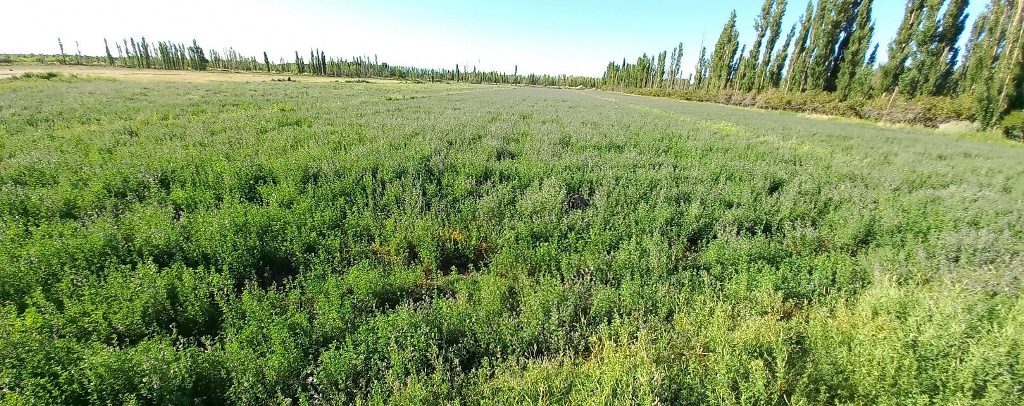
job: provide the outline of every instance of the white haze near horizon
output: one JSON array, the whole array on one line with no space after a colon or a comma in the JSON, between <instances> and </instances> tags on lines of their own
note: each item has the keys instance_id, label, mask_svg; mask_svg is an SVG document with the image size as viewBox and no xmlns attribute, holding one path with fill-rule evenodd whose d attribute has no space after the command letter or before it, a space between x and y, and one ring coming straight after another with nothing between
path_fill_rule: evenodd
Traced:
<instances>
[{"instance_id":1,"label":"white haze near horizon","mask_svg":"<svg viewBox=\"0 0 1024 406\"><path fill-rule=\"evenodd\" d=\"M520 73L583 74L600 75L606 62L582 65L575 58L564 59L535 48L536 44L521 44L526 51L514 55L498 50L490 43L482 43L442 28L434 29L428 26L411 27L402 25L386 26L365 16L330 11L326 12L298 5L257 1L178 0L169 2L114 0L84 1L59 0L41 1L15 1L2 7L6 16L0 24L0 53L59 53L57 40L60 36L67 54L76 53L76 40L83 55L104 55L103 38L109 39L112 54L117 55L114 43L131 36L138 40L144 35L150 43L163 40L190 44L193 38L204 48L222 50L230 46L240 53L261 59L265 50L273 61L293 61L295 50L307 60L310 48L319 48L331 56L349 59L355 56L365 56L396 65L436 68L454 68L455 64L474 66L481 70L512 71L518 64Z\"/></svg>"}]
</instances>

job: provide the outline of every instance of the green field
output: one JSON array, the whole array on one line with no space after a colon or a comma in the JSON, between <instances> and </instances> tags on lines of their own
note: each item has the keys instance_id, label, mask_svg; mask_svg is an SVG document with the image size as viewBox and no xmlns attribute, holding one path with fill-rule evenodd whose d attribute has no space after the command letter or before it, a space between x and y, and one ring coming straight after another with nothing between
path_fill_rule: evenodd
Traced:
<instances>
[{"instance_id":1,"label":"green field","mask_svg":"<svg viewBox=\"0 0 1024 406\"><path fill-rule=\"evenodd\" d=\"M0 81L0 404L452 404L1012 404L1024 397L1024 148L1009 142L905 128L584 90L442 84L327 82L176 83L62 77Z\"/></svg>"}]
</instances>

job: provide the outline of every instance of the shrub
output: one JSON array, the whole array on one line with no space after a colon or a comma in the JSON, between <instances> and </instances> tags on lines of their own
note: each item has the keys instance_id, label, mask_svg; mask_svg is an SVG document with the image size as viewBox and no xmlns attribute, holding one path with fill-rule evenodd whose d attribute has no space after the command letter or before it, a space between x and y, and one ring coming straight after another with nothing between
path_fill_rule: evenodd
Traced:
<instances>
[{"instance_id":1,"label":"shrub","mask_svg":"<svg viewBox=\"0 0 1024 406\"><path fill-rule=\"evenodd\" d=\"M19 79L34 79L51 80L66 81L76 79L79 77L73 74L68 75L63 73L51 71L45 72L27 72L20 75L13 77Z\"/></svg>"},{"instance_id":2,"label":"shrub","mask_svg":"<svg viewBox=\"0 0 1024 406\"><path fill-rule=\"evenodd\" d=\"M841 100L837 94L828 92L807 92L801 93L777 91L769 91L757 94L728 90L713 91L660 89L654 88L640 88L638 89L624 89L625 93L659 97L669 97L688 101L707 102L772 110L778 110L809 114L817 114L867 119L892 123L937 127L945 123L956 121L973 121L975 117L972 100L967 97L956 98L929 96L922 96L909 100L900 99L894 100L887 98Z\"/></svg>"},{"instance_id":3,"label":"shrub","mask_svg":"<svg viewBox=\"0 0 1024 406\"><path fill-rule=\"evenodd\" d=\"M1024 110L1020 110L1008 114L1003 120L1001 126L1005 135L1010 138L1020 140L1024 139Z\"/></svg>"}]
</instances>

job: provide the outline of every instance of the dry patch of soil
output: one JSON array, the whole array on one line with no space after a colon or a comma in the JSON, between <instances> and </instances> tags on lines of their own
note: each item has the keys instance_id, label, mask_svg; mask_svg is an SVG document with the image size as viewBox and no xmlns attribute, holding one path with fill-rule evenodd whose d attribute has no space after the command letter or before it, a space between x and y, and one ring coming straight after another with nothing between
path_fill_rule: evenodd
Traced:
<instances>
[{"instance_id":1,"label":"dry patch of soil","mask_svg":"<svg viewBox=\"0 0 1024 406\"><path fill-rule=\"evenodd\" d=\"M330 82L352 80L344 78L307 76L299 75L246 72L212 71L176 71L149 69L138 69L111 67L57 65L7 65L0 67L0 79L4 79L29 72L46 72L50 71L85 76L108 77L125 80L148 82L170 82L193 83L226 82L258 82L275 80L284 80L290 77L293 81L308 82ZM391 83L396 82L391 80L371 79L370 82L381 83Z\"/></svg>"}]
</instances>

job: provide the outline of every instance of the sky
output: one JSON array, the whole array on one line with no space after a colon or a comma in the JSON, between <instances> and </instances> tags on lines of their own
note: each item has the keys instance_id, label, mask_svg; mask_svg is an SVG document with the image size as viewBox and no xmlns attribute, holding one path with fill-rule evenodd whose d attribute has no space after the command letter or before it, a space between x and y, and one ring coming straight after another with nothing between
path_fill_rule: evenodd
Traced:
<instances>
[{"instance_id":1,"label":"sky","mask_svg":"<svg viewBox=\"0 0 1024 406\"><path fill-rule=\"evenodd\" d=\"M14 0L2 7L5 17L0 25L0 53L59 53L57 38L62 38L67 53L74 53L76 40L83 54L103 55L103 38L113 41L131 37L189 43L194 38L205 48L223 49L229 46L245 55L260 56L265 50L273 60L293 60L295 50L306 56L313 47L335 57L370 56L391 64L432 68L453 68L455 64L486 70L512 71L517 64L520 73L565 74L601 76L609 61L634 60L643 53L654 54L672 48L681 41L684 45L684 76L692 72L703 43L712 48L731 10L737 10L741 43L753 40L753 23L763 0L639 0L621 1L593 0L523 0L506 2L461 0L377 0L263 0L241 1L213 0ZM874 41L881 42L881 59L903 16L903 0L875 0L874 16L878 24ZM802 0L790 0L784 23L785 31L800 18L807 4ZM970 6L971 20L985 8L984 0L974 0Z\"/></svg>"}]
</instances>

